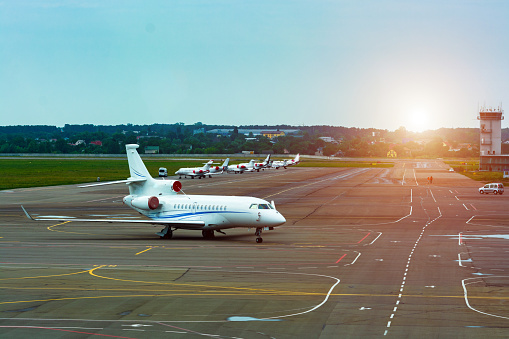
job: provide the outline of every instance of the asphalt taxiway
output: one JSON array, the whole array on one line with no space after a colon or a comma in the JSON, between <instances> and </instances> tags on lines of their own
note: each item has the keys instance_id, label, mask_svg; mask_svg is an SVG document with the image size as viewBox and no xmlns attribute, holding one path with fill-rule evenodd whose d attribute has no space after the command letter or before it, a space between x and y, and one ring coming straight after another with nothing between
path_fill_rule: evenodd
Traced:
<instances>
[{"instance_id":1,"label":"asphalt taxiway","mask_svg":"<svg viewBox=\"0 0 509 339\"><path fill-rule=\"evenodd\" d=\"M509 195L479 195L479 183L451 171L441 161L400 161L392 169L340 168L292 168L237 175L223 175L208 179L181 180L186 194L248 195L275 201L277 209L287 218L286 224L263 234L264 242L256 245L254 230L233 229L210 240L203 239L199 231L176 230L172 239L164 240L155 235L161 228L146 225L33 222L25 217L19 206L23 204L35 216L53 216L141 218L136 212L122 205L122 197L128 193L124 185L83 188L63 186L0 191L1 298L0 305L0 337L19 338L31 336L42 338L67 337L170 338L354 338L381 337L468 338L509 336ZM434 176L433 184L427 184L427 176Z\"/></svg>"}]
</instances>

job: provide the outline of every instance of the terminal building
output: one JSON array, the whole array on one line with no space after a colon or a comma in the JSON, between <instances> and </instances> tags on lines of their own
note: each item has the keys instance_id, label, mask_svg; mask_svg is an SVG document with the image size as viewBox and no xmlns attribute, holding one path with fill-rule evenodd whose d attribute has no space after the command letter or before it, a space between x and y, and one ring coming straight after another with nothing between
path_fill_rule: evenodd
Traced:
<instances>
[{"instance_id":1,"label":"terminal building","mask_svg":"<svg viewBox=\"0 0 509 339\"><path fill-rule=\"evenodd\" d=\"M477 117L480 122L480 159L479 170L484 171L493 171L498 172L509 171L509 155L501 155L501 146L502 142L501 137L501 121L504 119L502 107L494 108L488 108L482 107L479 111L479 116Z\"/></svg>"}]
</instances>

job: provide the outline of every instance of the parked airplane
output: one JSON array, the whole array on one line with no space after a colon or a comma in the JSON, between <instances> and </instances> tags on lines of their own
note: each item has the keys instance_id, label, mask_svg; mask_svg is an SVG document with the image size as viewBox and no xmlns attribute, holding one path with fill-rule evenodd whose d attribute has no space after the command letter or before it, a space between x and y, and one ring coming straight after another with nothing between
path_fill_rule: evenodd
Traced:
<instances>
[{"instance_id":1,"label":"parked airplane","mask_svg":"<svg viewBox=\"0 0 509 339\"><path fill-rule=\"evenodd\" d=\"M286 169L288 165L286 160L283 161L272 161L269 168L274 169L280 169L278 168L282 167Z\"/></svg>"},{"instance_id":2,"label":"parked airplane","mask_svg":"<svg viewBox=\"0 0 509 339\"><path fill-rule=\"evenodd\" d=\"M297 154L294 159L291 159L289 160L287 165L290 166L295 165L299 163L300 163L300 154Z\"/></svg>"},{"instance_id":3,"label":"parked airplane","mask_svg":"<svg viewBox=\"0 0 509 339\"><path fill-rule=\"evenodd\" d=\"M270 154L268 154L265 160L261 163L255 163L254 166L254 171L255 169L258 173L259 172L261 168L262 170L268 167L268 166L270 159Z\"/></svg>"},{"instance_id":4,"label":"parked airplane","mask_svg":"<svg viewBox=\"0 0 509 339\"><path fill-rule=\"evenodd\" d=\"M255 160L252 160L248 163L243 163L235 165L229 165L227 171L229 173L238 173L240 174L246 171L253 171L255 162Z\"/></svg>"},{"instance_id":5,"label":"parked airplane","mask_svg":"<svg viewBox=\"0 0 509 339\"><path fill-rule=\"evenodd\" d=\"M203 167L187 168L181 168L175 172L175 174L179 174L179 179L181 179L183 175L185 179L187 176L191 177L193 179L196 177L201 178L206 176L210 172L210 168L213 163L213 160L208 161Z\"/></svg>"},{"instance_id":6,"label":"parked airplane","mask_svg":"<svg viewBox=\"0 0 509 339\"><path fill-rule=\"evenodd\" d=\"M88 187L121 183L127 183L130 194L123 198L124 203L150 219L143 220L101 219L53 218L34 218L21 206L27 217L37 221L66 221L89 222L128 223L141 223L161 225L165 228L156 234L165 239L171 238L174 230L180 229L201 230L204 238L213 238L216 232L224 233L220 230L238 227L255 228L256 242L260 244L263 240L261 237L262 231L284 224L286 220L276 209L273 201L270 203L262 199L254 197L195 195L176 194L181 191L182 184L177 180L156 180L151 177L136 149L140 146L135 144L130 144L126 146L128 162L130 170L130 178L124 180L80 186L81 187Z\"/></svg>"},{"instance_id":7,"label":"parked airplane","mask_svg":"<svg viewBox=\"0 0 509 339\"><path fill-rule=\"evenodd\" d=\"M300 154L297 154L294 159L287 160L281 161L273 161L270 166L270 168L274 168L277 169L281 167L285 168L285 169L289 166L295 165L299 163L300 161Z\"/></svg>"},{"instance_id":8,"label":"parked airplane","mask_svg":"<svg viewBox=\"0 0 509 339\"><path fill-rule=\"evenodd\" d=\"M210 167L208 175L210 176L208 177L212 177L212 175L216 175L224 173L225 170L226 172L228 168L229 158L228 158L223 162L222 166L214 166Z\"/></svg>"}]
</instances>

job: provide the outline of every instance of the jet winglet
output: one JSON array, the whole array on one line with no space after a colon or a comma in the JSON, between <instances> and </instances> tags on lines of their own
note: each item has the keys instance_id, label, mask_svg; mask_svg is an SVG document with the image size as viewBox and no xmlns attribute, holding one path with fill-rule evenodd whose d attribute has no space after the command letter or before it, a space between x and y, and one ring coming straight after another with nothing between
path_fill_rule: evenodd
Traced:
<instances>
[{"instance_id":1,"label":"jet winglet","mask_svg":"<svg viewBox=\"0 0 509 339\"><path fill-rule=\"evenodd\" d=\"M22 204L21 206L22 210L23 210L27 217L28 218L35 221L35 219L27 212L23 206Z\"/></svg>"}]
</instances>

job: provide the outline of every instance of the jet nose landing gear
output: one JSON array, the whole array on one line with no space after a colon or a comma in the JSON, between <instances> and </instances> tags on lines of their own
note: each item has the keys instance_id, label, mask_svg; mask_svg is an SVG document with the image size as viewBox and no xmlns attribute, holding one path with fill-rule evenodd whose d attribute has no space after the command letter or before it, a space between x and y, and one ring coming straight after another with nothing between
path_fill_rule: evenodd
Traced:
<instances>
[{"instance_id":1,"label":"jet nose landing gear","mask_svg":"<svg viewBox=\"0 0 509 339\"><path fill-rule=\"evenodd\" d=\"M262 236L261 238L262 231L263 229L259 227L257 228L256 229L255 234L257 237L256 239L256 243L262 243L263 241Z\"/></svg>"}]
</instances>

